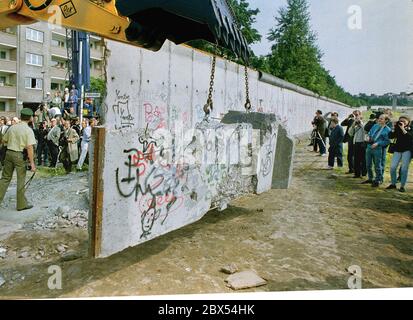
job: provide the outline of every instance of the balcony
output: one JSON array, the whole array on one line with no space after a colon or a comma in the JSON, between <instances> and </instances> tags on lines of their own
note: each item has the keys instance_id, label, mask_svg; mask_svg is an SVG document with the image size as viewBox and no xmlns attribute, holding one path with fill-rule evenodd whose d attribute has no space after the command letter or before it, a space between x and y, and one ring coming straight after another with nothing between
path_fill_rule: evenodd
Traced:
<instances>
[{"instance_id":1,"label":"balcony","mask_svg":"<svg viewBox=\"0 0 413 320\"><path fill-rule=\"evenodd\" d=\"M67 74L67 69L64 68L50 67L50 77L53 79L64 81L68 79Z\"/></svg>"},{"instance_id":2,"label":"balcony","mask_svg":"<svg viewBox=\"0 0 413 320\"><path fill-rule=\"evenodd\" d=\"M16 74L17 70L17 63L16 61L6 60L1 60L0 58L0 72L5 73L7 73Z\"/></svg>"},{"instance_id":3,"label":"balcony","mask_svg":"<svg viewBox=\"0 0 413 320\"><path fill-rule=\"evenodd\" d=\"M8 86L4 85L3 87L0 83L0 98L7 99L16 99L17 94L17 90L16 86Z\"/></svg>"},{"instance_id":4,"label":"balcony","mask_svg":"<svg viewBox=\"0 0 413 320\"><path fill-rule=\"evenodd\" d=\"M17 48L17 36L13 34L5 32L0 32L0 47L7 48Z\"/></svg>"},{"instance_id":5,"label":"balcony","mask_svg":"<svg viewBox=\"0 0 413 320\"><path fill-rule=\"evenodd\" d=\"M67 59L67 49L68 48L64 47L51 46L51 52L52 56L56 56L65 59Z\"/></svg>"}]
</instances>

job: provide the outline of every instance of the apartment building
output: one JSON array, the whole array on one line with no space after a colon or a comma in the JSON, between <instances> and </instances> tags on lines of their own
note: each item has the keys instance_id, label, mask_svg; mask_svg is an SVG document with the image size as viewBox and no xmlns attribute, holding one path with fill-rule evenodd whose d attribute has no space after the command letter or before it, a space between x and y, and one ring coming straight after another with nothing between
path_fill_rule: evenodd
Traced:
<instances>
[{"instance_id":1,"label":"apartment building","mask_svg":"<svg viewBox=\"0 0 413 320\"><path fill-rule=\"evenodd\" d=\"M63 91L68 77L67 67L68 63L66 36L66 29L54 26L50 26L46 23L41 22L31 25L15 27L0 31L0 114L15 115L24 107L36 108L41 101L46 92ZM90 36L91 54L91 76L98 78L103 77L103 40L96 36Z\"/></svg>"}]
</instances>

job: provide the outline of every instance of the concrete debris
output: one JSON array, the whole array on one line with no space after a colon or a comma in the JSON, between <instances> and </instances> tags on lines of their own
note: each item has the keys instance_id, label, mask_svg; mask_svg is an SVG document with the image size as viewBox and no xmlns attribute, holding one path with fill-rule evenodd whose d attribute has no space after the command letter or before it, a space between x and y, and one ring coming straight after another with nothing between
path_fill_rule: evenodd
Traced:
<instances>
[{"instance_id":1,"label":"concrete debris","mask_svg":"<svg viewBox=\"0 0 413 320\"><path fill-rule=\"evenodd\" d=\"M4 259L5 258L6 258L7 249L0 247L0 258Z\"/></svg>"},{"instance_id":2,"label":"concrete debris","mask_svg":"<svg viewBox=\"0 0 413 320\"><path fill-rule=\"evenodd\" d=\"M79 210L81 209L74 210L69 207L59 207L53 215L46 215L42 217L34 223L26 225L29 229L38 230L44 230L48 229L53 230L59 228L63 228L76 227L86 229L88 225L88 210Z\"/></svg>"},{"instance_id":3,"label":"concrete debris","mask_svg":"<svg viewBox=\"0 0 413 320\"><path fill-rule=\"evenodd\" d=\"M221 268L220 271L226 274L233 274L239 271L238 266L237 268L236 264L232 263L229 265L227 265Z\"/></svg>"},{"instance_id":4,"label":"concrete debris","mask_svg":"<svg viewBox=\"0 0 413 320\"><path fill-rule=\"evenodd\" d=\"M82 254L73 250L68 250L68 251L63 254L62 253L61 260L66 262L75 260L79 259L83 257Z\"/></svg>"},{"instance_id":5,"label":"concrete debris","mask_svg":"<svg viewBox=\"0 0 413 320\"><path fill-rule=\"evenodd\" d=\"M67 246L63 244L59 244L56 248L59 253L64 253L66 250Z\"/></svg>"},{"instance_id":6,"label":"concrete debris","mask_svg":"<svg viewBox=\"0 0 413 320\"><path fill-rule=\"evenodd\" d=\"M225 281L230 288L234 290L238 290L257 287L262 286L267 284L267 281L258 276L255 271L249 270L230 275Z\"/></svg>"},{"instance_id":7,"label":"concrete debris","mask_svg":"<svg viewBox=\"0 0 413 320\"><path fill-rule=\"evenodd\" d=\"M22 258L26 258L30 256L29 252L25 251L23 252L17 257Z\"/></svg>"}]
</instances>

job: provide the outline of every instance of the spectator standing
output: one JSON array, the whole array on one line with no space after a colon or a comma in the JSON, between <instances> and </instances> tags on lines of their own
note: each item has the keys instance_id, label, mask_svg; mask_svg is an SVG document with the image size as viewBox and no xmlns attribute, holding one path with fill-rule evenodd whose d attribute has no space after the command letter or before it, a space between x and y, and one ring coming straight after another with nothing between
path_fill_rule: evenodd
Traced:
<instances>
[{"instance_id":1,"label":"spectator standing","mask_svg":"<svg viewBox=\"0 0 413 320\"><path fill-rule=\"evenodd\" d=\"M68 88L65 88L63 98L63 110L61 110L62 115L66 109L68 111L70 107L70 101L69 103L70 97L70 93Z\"/></svg>"},{"instance_id":2,"label":"spectator standing","mask_svg":"<svg viewBox=\"0 0 413 320\"><path fill-rule=\"evenodd\" d=\"M47 166L48 158L48 146L47 139L48 133L49 131L47 126L47 122L41 122L38 129L35 130L35 135L38 143L37 144L37 159L38 167L42 165Z\"/></svg>"},{"instance_id":3,"label":"spectator standing","mask_svg":"<svg viewBox=\"0 0 413 320\"><path fill-rule=\"evenodd\" d=\"M6 117L1 117L0 120L0 169L4 166L4 162L6 154L7 147L6 146L3 142L3 137L6 133L9 127L7 124L8 122L8 118Z\"/></svg>"},{"instance_id":4,"label":"spectator standing","mask_svg":"<svg viewBox=\"0 0 413 320\"><path fill-rule=\"evenodd\" d=\"M82 170L82 168L88 153L90 140L91 139L92 129L94 125L94 121L95 120L91 119L90 124L88 119L83 119L82 125L83 129L82 137L81 142L81 153L79 161L77 165L77 170Z\"/></svg>"},{"instance_id":5,"label":"spectator standing","mask_svg":"<svg viewBox=\"0 0 413 320\"><path fill-rule=\"evenodd\" d=\"M354 122L349 131L349 136L353 138L354 154L354 178L359 178L367 176L366 155L366 146L365 137L366 135L364 129L364 124L361 117L356 117Z\"/></svg>"},{"instance_id":6,"label":"spectator standing","mask_svg":"<svg viewBox=\"0 0 413 320\"><path fill-rule=\"evenodd\" d=\"M342 120L341 126L346 127L347 127L346 130L344 139L344 143L348 143L348 150L347 159L349 171L348 170L347 174L353 174L354 172L354 147L353 140L349 133L349 131L354 122L355 115L358 111L355 111L347 117L343 122Z\"/></svg>"},{"instance_id":7,"label":"spectator standing","mask_svg":"<svg viewBox=\"0 0 413 320\"><path fill-rule=\"evenodd\" d=\"M47 136L47 143L51 158L50 165L51 166L48 166L53 168L57 166L57 163L59 151L59 141L61 133L61 129L57 122L57 119L53 118L51 121L51 128Z\"/></svg>"},{"instance_id":8,"label":"spectator standing","mask_svg":"<svg viewBox=\"0 0 413 320\"><path fill-rule=\"evenodd\" d=\"M327 125L326 121L322 115L322 111L319 109L316 113L316 118L315 116L314 122L316 133L316 139L320 152L320 156L326 156L326 139L325 135L326 133Z\"/></svg>"},{"instance_id":9,"label":"spectator standing","mask_svg":"<svg viewBox=\"0 0 413 320\"><path fill-rule=\"evenodd\" d=\"M75 130L71 126L70 121L64 121L64 129L60 143L62 150L61 154L60 159L66 171L66 173L70 173L72 170L72 164L77 161L79 157L77 143L79 139L79 136Z\"/></svg>"},{"instance_id":10,"label":"spectator standing","mask_svg":"<svg viewBox=\"0 0 413 320\"><path fill-rule=\"evenodd\" d=\"M384 171L385 163L383 163L383 158L382 154L384 149L388 146L390 142L389 138L390 128L386 124L387 118L383 113L379 118L377 124L373 126L368 135L367 144L366 155L366 159L368 178L368 180L362 183L364 184L372 183L372 187L378 187L383 181L383 175ZM373 165L374 163L375 175L374 179L373 172Z\"/></svg>"},{"instance_id":11,"label":"spectator standing","mask_svg":"<svg viewBox=\"0 0 413 320\"><path fill-rule=\"evenodd\" d=\"M334 118L330 122L331 127L330 140L329 152L328 163L328 169L333 169L334 167L335 159L337 159L337 167L343 167L343 148L344 132L343 128L339 124L338 119Z\"/></svg>"},{"instance_id":12,"label":"spectator standing","mask_svg":"<svg viewBox=\"0 0 413 320\"><path fill-rule=\"evenodd\" d=\"M38 109L36 110L35 115L36 120L35 123L36 128L40 123L47 122L47 124L49 123L50 119L49 115L49 111L46 104L45 103L41 103Z\"/></svg>"},{"instance_id":13,"label":"spectator standing","mask_svg":"<svg viewBox=\"0 0 413 320\"><path fill-rule=\"evenodd\" d=\"M364 127L364 130L366 134L368 134L373 126L376 124L378 118L375 114L371 114L369 118L369 120Z\"/></svg>"},{"instance_id":14,"label":"spectator standing","mask_svg":"<svg viewBox=\"0 0 413 320\"><path fill-rule=\"evenodd\" d=\"M70 107L71 108L73 108L76 115L78 114L78 96L76 95L76 91L72 90L70 93L69 101Z\"/></svg>"},{"instance_id":15,"label":"spectator standing","mask_svg":"<svg viewBox=\"0 0 413 320\"><path fill-rule=\"evenodd\" d=\"M395 139L394 150L390 171L391 175L391 185L387 189L397 189L397 169L401 162L400 177L401 186L399 190L401 192L405 192L405 187L407 182L409 166L412 158L413 146L413 130L409 125L411 121L409 117L405 116L401 116L395 126L393 130L389 134L389 139Z\"/></svg>"}]
</instances>

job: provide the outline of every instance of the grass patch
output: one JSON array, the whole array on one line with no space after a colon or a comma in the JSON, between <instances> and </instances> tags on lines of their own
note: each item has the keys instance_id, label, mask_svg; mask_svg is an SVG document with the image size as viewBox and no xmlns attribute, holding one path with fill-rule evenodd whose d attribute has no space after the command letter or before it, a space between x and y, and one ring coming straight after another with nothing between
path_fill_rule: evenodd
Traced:
<instances>
[{"instance_id":1,"label":"grass patch","mask_svg":"<svg viewBox=\"0 0 413 320\"><path fill-rule=\"evenodd\" d=\"M59 164L57 168L42 167L44 166L37 167L36 176L38 178L48 178L61 176L65 176L66 172L63 166ZM82 172L86 172L88 171L88 167L86 164L81 171ZM73 165L73 170L76 170L75 165Z\"/></svg>"}]
</instances>

